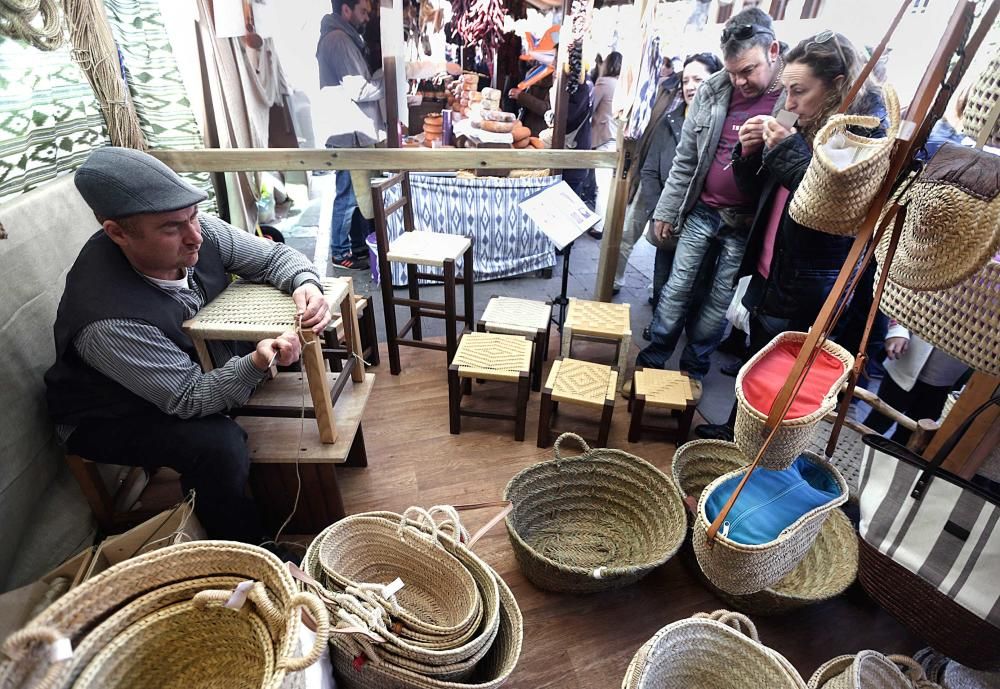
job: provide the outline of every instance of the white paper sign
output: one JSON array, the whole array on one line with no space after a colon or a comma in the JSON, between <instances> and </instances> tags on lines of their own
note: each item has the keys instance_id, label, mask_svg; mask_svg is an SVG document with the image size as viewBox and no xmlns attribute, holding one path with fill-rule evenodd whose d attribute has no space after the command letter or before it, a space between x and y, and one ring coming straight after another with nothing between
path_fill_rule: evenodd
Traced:
<instances>
[{"instance_id":1,"label":"white paper sign","mask_svg":"<svg viewBox=\"0 0 1000 689\"><path fill-rule=\"evenodd\" d=\"M246 34L246 25L242 0L215 0L213 6L216 35L219 39L243 36Z\"/></svg>"},{"instance_id":2,"label":"white paper sign","mask_svg":"<svg viewBox=\"0 0 1000 689\"><path fill-rule=\"evenodd\" d=\"M561 181L524 200L519 204L521 208L537 225L560 250L576 239L584 232L598 222L599 216L588 208L566 182Z\"/></svg>"}]
</instances>

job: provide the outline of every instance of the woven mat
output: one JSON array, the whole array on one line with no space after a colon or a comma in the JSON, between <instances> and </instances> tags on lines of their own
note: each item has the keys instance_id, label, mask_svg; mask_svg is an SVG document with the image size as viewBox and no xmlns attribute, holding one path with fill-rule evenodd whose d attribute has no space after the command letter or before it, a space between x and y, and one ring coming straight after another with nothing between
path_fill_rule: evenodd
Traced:
<instances>
[{"instance_id":1,"label":"woven mat","mask_svg":"<svg viewBox=\"0 0 1000 689\"><path fill-rule=\"evenodd\" d=\"M610 366L590 362L571 359L561 359L554 364L546 384L552 391L552 400L596 406L603 406L606 400L614 401L618 375Z\"/></svg>"},{"instance_id":2,"label":"woven mat","mask_svg":"<svg viewBox=\"0 0 1000 689\"><path fill-rule=\"evenodd\" d=\"M492 298L487 304L481 319L488 327L495 326L519 329L532 332L547 329L551 316L552 306L544 302L500 296Z\"/></svg>"},{"instance_id":3,"label":"woven mat","mask_svg":"<svg viewBox=\"0 0 1000 689\"><path fill-rule=\"evenodd\" d=\"M591 334L619 338L630 335L630 305L573 299L571 297L566 318L565 325L582 334Z\"/></svg>"},{"instance_id":4,"label":"woven mat","mask_svg":"<svg viewBox=\"0 0 1000 689\"><path fill-rule=\"evenodd\" d=\"M684 375L677 371L650 369L635 372L635 381L634 394L645 396L646 405L668 407L672 409L685 410L694 400L690 380Z\"/></svg>"},{"instance_id":5,"label":"woven mat","mask_svg":"<svg viewBox=\"0 0 1000 689\"><path fill-rule=\"evenodd\" d=\"M515 380L523 373L530 372L532 345L530 341L515 335L483 333L467 333L461 340L452 362L452 366L458 366L460 375L466 377L474 377L478 374L488 373L494 376Z\"/></svg>"}]
</instances>

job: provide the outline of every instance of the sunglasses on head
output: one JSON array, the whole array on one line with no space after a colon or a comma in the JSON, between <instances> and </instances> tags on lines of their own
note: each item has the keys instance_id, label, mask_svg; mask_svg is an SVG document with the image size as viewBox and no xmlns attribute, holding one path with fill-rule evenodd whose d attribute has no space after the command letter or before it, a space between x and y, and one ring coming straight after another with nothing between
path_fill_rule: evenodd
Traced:
<instances>
[{"instance_id":1,"label":"sunglasses on head","mask_svg":"<svg viewBox=\"0 0 1000 689\"><path fill-rule=\"evenodd\" d=\"M725 28L722 33L722 45L733 40L747 40L757 35L767 35L774 39L774 32L769 28L751 24L741 24Z\"/></svg>"}]
</instances>

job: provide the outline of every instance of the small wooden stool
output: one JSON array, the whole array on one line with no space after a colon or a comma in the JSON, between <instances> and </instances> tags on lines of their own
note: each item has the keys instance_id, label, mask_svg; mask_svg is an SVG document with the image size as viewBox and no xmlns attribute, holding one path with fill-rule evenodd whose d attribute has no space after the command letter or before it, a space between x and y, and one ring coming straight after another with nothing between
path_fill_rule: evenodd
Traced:
<instances>
[{"instance_id":1,"label":"small wooden stool","mask_svg":"<svg viewBox=\"0 0 1000 689\"><path fill-rule=\"evenodd\" d=\"M677 445L685 443L689 434L695 409L694 397L688 377L677 371L639 368L634 372L632 393L628 405L631 416L628 437L630 443L639 442L643 430L671 432ZM643 415L647 405L653 408L669 410L672 416L678 416L677 428L673 429L652 425L643 425Z\"/></svg>"},{"instance_id":2,"label":"small wooden stool","mask_svg":"<svg viewBox=\"0 0 1000 689\"><path fill-rule=\"evenodd\" d=\"M597 447L606 447L614 409L615 397L618 381L618 371L607 365L565 358L560 358L553 363L545 387L542 392L537 447L548 447L551 443L551 417L558 409L558 403L563 402L601 410L602 414L597 442Z\"/></svg>"},{"instance_id":3,"label":"small wooden stool","mask_svg":"<svg viewBox=\"0 0 1000 689\"><path fill-rule=\"evenodd\" d=\"M534 360L532 376L532 390L539 391L541 387L542 364L548 354L552 307L551 302L545 302L494 295L488 303L481 318L477 323L477 330L482 332L499 333L524 336L532 342L534 350Z\"/></svg>"},{"instance_id":4,"label":"small wooden stool","mask_svg":"<svg viewBox=\"0 0 1000 689\"><path fill-rule=\"evenodd\" d=\"M570 298L565 322L562 330L561 355L565 358L571 358L573 339L610 343L616 345L616 361L618 371L624 371L627 363L627 358L631 345L630 304L622 304L582 300Z\"/></svg>"},{"instance_id":5,"label":"small wooden stool","mask_svg":"<svg viewBox=\"0 0 1000 689\"><path fill-rule=\"evenodd\" d=\"M515 440L523 442L532 364L532 342L524 337L513 335L474 332L463 335L448 371L449 393L450 433L460 434L461 416L515 420ZM517 398L514 413L509 414L461 409L461 401L463 394L471 394L472 378L517 383Z\"/></svg>"}]
</instances>

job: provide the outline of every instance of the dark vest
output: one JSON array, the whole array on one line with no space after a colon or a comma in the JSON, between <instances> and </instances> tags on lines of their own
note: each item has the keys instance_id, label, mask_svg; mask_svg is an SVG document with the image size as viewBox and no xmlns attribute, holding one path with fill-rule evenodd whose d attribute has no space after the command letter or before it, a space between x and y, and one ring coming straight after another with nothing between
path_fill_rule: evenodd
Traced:
<instances>
[{"instance_id":1,"label":"dark vest","mask_svg":"<svg viewBox=\"0 0 1000 689\"><path fill-rule=\"evenodd\" d=\"M84 363L72 343L78 333L89 324L106 319L128 319L142 321L158 328L194 361L198 361L193 343L181 328L186 315L184 306L165 292L141 277L118 247L101 230L87 241L67 276L65 290L60 302L54 327L56 362L45 374L47 404L51 418L56 424L78 425L88 419L108 419L129 417L156 410L156 406ZM205 236L194 271L195 280L210 301L225 289L228 281L218 248Z\"/></svg>"}]
</instances>

